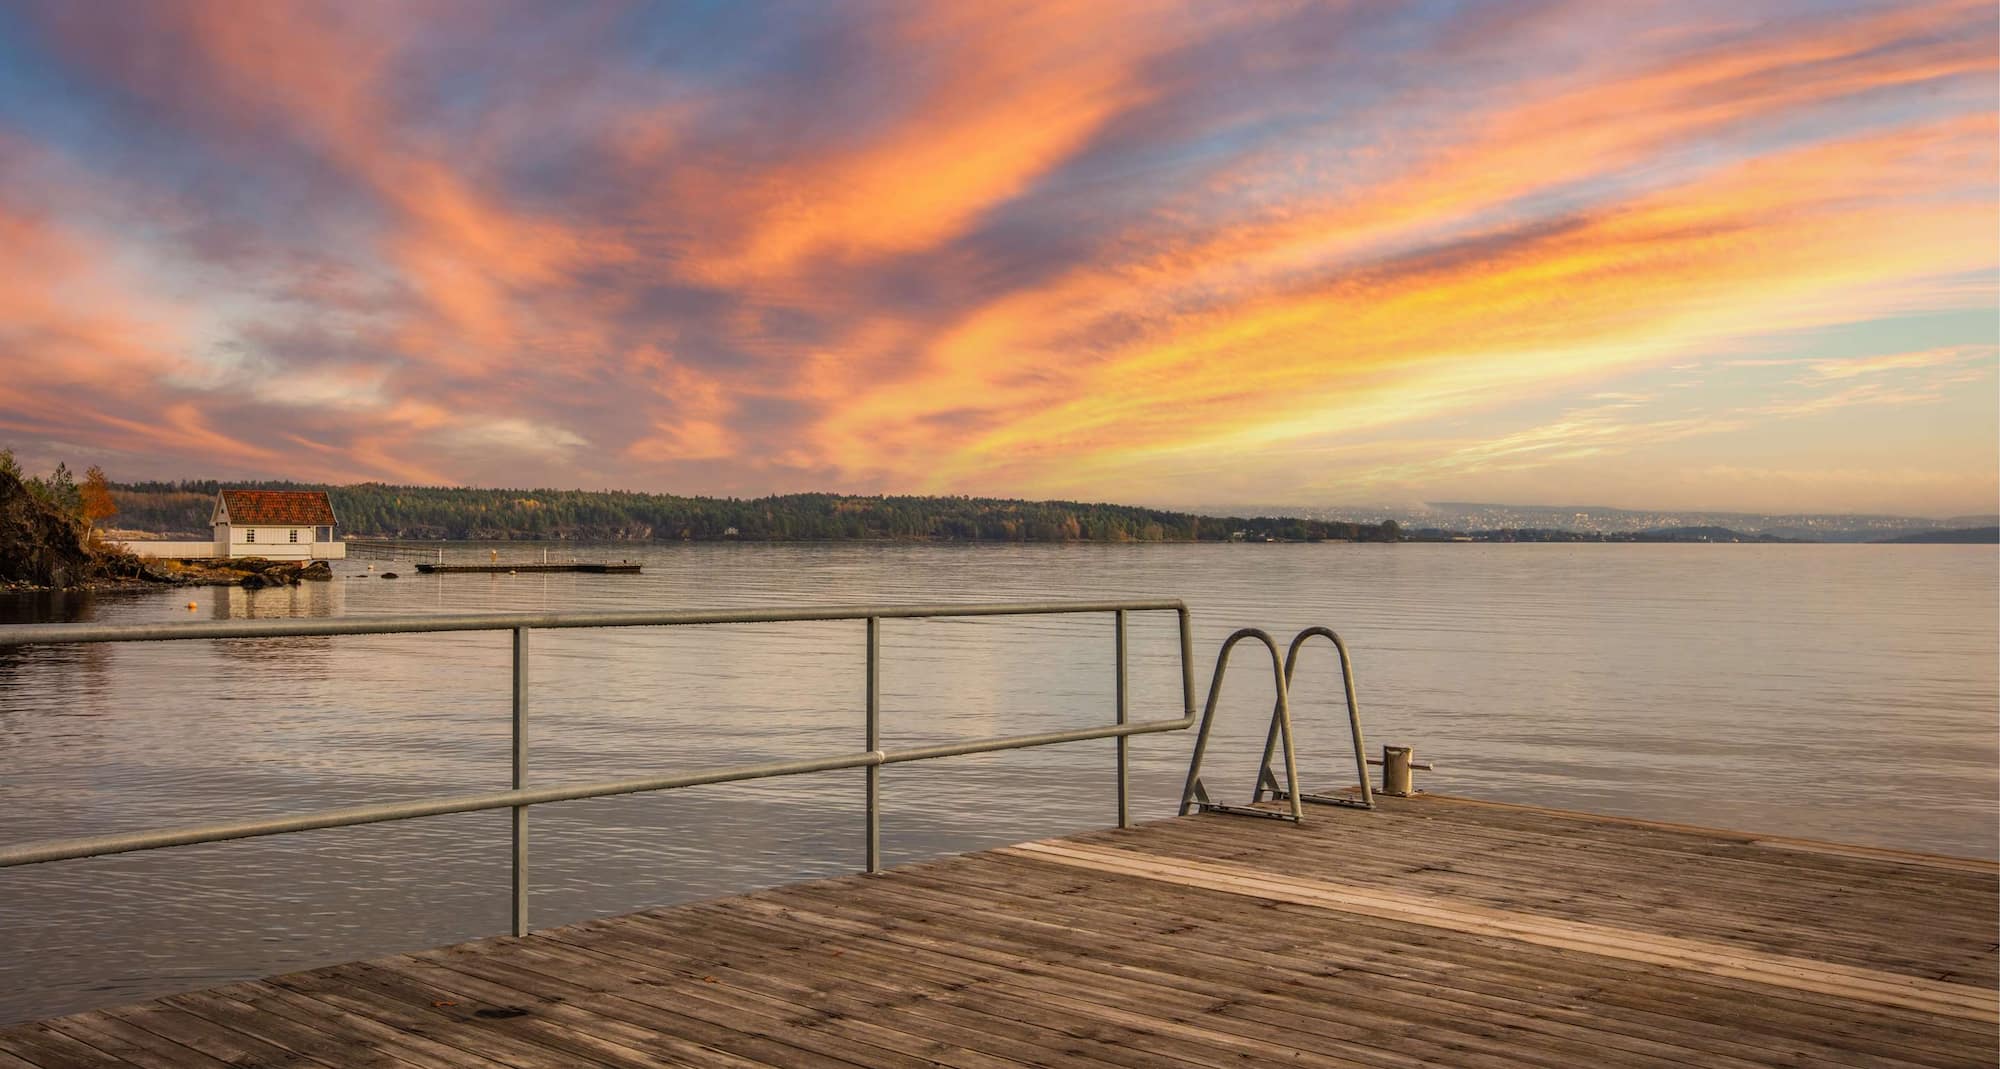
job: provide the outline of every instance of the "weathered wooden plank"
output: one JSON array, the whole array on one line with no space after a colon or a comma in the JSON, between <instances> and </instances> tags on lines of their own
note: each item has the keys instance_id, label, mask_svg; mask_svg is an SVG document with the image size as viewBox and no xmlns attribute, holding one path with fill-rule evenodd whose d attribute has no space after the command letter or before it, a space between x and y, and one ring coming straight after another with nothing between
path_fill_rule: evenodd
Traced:
<instances>
[{"instance_id":1,"label":"weathered wooden plank","mask_svg":"<svg viewBox=\"0 0 2000 1069\"><path fill-rule=\"evenodd\" d=\"M1005 1017L964 1009L941 1010L940 998L973 986L961 978L945 981L857 951L815 959L802 968L797 945L775 948L776 937L755 949L747 949L711 924L703 929L732 964L707 966L702 973L737 988L756 988L809 1008L818 1007L852 1016L871 1015L914 1035L922 1035L1019 1064L1043 1064L1058 1051L1064 1064L1085 1065L1141 1064L1100 1055L1115 1055L1117 1047L1094 1049ZM640 939L626 937L603 943L566 940L569 944L616 961L636 955L641 962L656 963L673 955ZM767 928L767 938L791 934ZM773 951L760 957L758 949Z\"/></svg>"},{"instance_id":2,"label":"weathered wooden plank","mask_svg":"<svg viewBox=\"0 0 2000 1069\"><path fill-rule=\"evenodd\" d=\"M1692 838L1719 843L1743 842L1756 846L1801 851L1880 862L1899 867L1911 866L1973 873L1991 877L2000 876L2000 860L1956 856L1854 844L1842 844L1622 816L1591 813L1447 795L1431 795L1392 801L1390 805L1424 806L1435 801L1431 812L1449 819L1456 816L1469 822L1492 822L1496 813L1509 813L1558 825L1599 825L1622 829L1614 838L1628 838L1633 831L1653 830L1684 834Z\"/></svg>"},{"instance_id":3,"label":"weathered wooden plank","mask_svg":"<svg viewBox=\"0 0 2000 1069\"><path fill-rule=\"evenodd\" d=\"M726 984L715 974L680 976L634 957L620 959L597 955L550 940L537 940L532 948L508 949L507 964L543 975L552 981L640 1001L646 997L632 992L634 986L652 988L683 1008L696 1001L711 1004L739 1030L753 1022L796 1045L883 1066L942 1064L967 1069L1009 1069L1019 1063L889 1027L876 1020L854 1016L819 999L801 1003L775 997L754 976L745 984ZM675 985L664 990L648 981Z\"/></svg>"},{"instance_id":4,"label":"weathered wooden plank","mask_svg":"<svg viewBox=\"0 0 2000 1069\"><path fill-rule=\"evenodd\" d=\"M334 1069L418 1069L412 1063L393 1056L356 1032L340 1036L301 1026L285 1017L261 1011L213 990L171 996L161 1002L224 1028L292 1053L294 1063L324 1065Z\"/></svg>"},{"instance_id":5,"label":"weathered wooden plank","mask_svg":"<svg viewBox=\"0 0 2000 1069\"><path fill-rule=\"evenodd\" d=\"M700 1060L705 1037L689 1037L670 1015L653 1015L647 1023L632 1021L633 1013L621 1005L579 1001L529 988L516 982L498 982L463 968L454 969L424 957L403 956L378 963L382 974L374 978L386 990L401 982L418 988L452 992L475 1008L462 1020L462 1026L475 1020L518 1031L569 1055L569 1065L579 1056L593 1064L635 1067L654 1064L667 1053ZM802 1060L784 1050L773 1050L749 1060L789 1066L825 1065L830 1063ZM732 1054L726 1045L717 1048Z\"/></svg>"},{"instance_id":6,"label":"weathered wooden plank","mask_svg":"<svg viewBox=\"0 0 2000 1069\"><path fill-rule=\"evenodd\" d=\"M644 983L629 983L630 990L614 994L533 970L512 954L501 960L486 963L477 954L463 953L412 963L411 968L461 974L478 989L483 985L517 991L522 999L536 1004L569 1006L628 1027L707 1045L754 1061L783 1066L849 1066L863 1063L792 1043L771 1033L756 1014L736 1015L733 1008L690 997L692 988L683 985L664 996Z\"/></svg>"},{"instance_id":7,"label":"weathered wooden plank","mask_svg":"<svg viewBox=\"0 0 2000 1069\"><path fill-rule=\"evenodd\" d=\"M1198 957L1219 947L1231 958L1288 974L1353 978L1375 986L1407 980L1452 997L1492 995L1512 1000L1529 991L1542 1003L1569 1006L1604 1003L1609 992L1650 991L1656 998L1615 1015L1609 1006L1581 1016L1602 1026L1618 1016L1618 1027L1663 1040L1699 1043L1704 1036L1753 1041L1750 1049L1722 1051L1771 1058L1798 1052L1804 1064L1822 1064L1835 1058L1860 1065L1957 1064L1951 1048L1935 1046L1934 1018L1862 1012L1844 1001L1816 1014L1786 998L1744 1000L1745 991L1723 989L1654 967L1616 961L1588 962L1540 948L1345 915L1300 913L1290 908L1252 929L1231 926L1242 922L1241 909L1215 908L1202 896L1175 894L1168 900L1139 887L1106 887L1107 895L1090 898L1063 881L1044 880L1037 890L1035 875L1059 869L983 856L945 875L904 878L921 886L982 887L993 898L987 909L1029 914L1058 913L1074 924L1108 914L1123 923L1106 938L1168 949L1178 956ZM1718 1007L1730 1007L1736 1019L1757 1025L1755 1034L1714 1026ZM1156 910L1164 904L1176 910L1177 921L1163 924Z\"/></svg>"},{"instance_id":8,"label":"weathered wooden plank","mask_svg":"<svg viewBox=\"0 0 2000 1069\"><path fill-rule=\"evenodd\" d=\"M1479 931L1582 952L1705 970L1776 986L1791 987L1982 1021L2000 1016L2000 998L1974 987L1808 960L1760 956L1697 941L1472 907L1453 907L1435 898L1392 894L1313 881L1287 879L1240 868L1195 862L1127 860L1116 852L1040 843L1005 849L1086 868L1097 868L1220 890L1470 931Z\"/></svg>"},{"instance_id":9,"label":"weathered wooden plank","mask_svg":"<svg viewBox=\"0 0 2000 1069\"><path fill-rule=\"evenodd\" d=\"M1017 935L1020 946L984 934L973 943L1040 960L1021 971L1037 978L1053 972L1048 963L1059 961L1105 975L1085 981L1085 986L1131 980L1157 985L1166 992L1195 990L1227 993L1218 1001L1235 1005L1228 1013L1254 1013L1241 1008L1267 1001L1297 1028L1324 1035L1323 1025L1351 1026L1360 1020L1378 1022L1383 1028L1371 1034L1344 1035L1435 1058L1445 1054L1426 1049L1425 1040L1471 1028L1477 1036L1522 1029L1548 1032L1556 1037L1549 1042L1572 1059L1586 1055L1596 1064L1618 1064L1621 1050L1683 1062L1696 1059L1683 1045L1603 1032L1617 1024L1583 1013L1566 1022L1549 1017L1540 1008L1514 1002L1448 1006L1426 994L1397 1006L1381 998L1373 978L1344 992L1335 991L1311 962L1282 962L1282 970L1239 965L1234 946L1225 954L1183 949L1161 960L1138 951L1126 955L1115 937L1072 948L1067 955L1037 954L1035 934ZM918 934L965 940L965 932L955 932L960 914L945 903L921 926L906 894L897 912L900 924L887 938L905 941ZM1700 1058L1709 1064L1728 1064L1731 1054L1723 1050ZM1585 1039L1587 1047L1562 1049L1566 1039ZM1465 1062L1464 1044L1453 1049L1452 1061ZM1073 902L1063 916L1067 922L1077 918Z\"/></svg>"},{"instance_id":10,"label":"weathered wooden plank","mask_svg":"<svg viewBox=\"0 0 2000 1069\"><path fill-rule=\"evenodd\" d=\"M1290 915L1287 922L1302 927L1308 927L1315 920L1309 915ZM1928 1030L1941 1024L1932 1017L1926 1017L1926 1015L1914 1015L1911 1021L1922 1021L1922 1025ZM1839 1003L1828 1003L1838 1013L1851 1013L1859 1008L1849 1003ZM1769 995L1777 995L1766 989L1752 986L1745 990L1760 998L1760 1001ZM1462 952L1462 945L1456 941L1452 941L1453 948L1452 957L1458 957ZM1584 969L1592 969L1592 963L1580 963ZM1354 918L1355 923L1366 923L1366 919ZM1722 981L1708 981L1708 983L1722 983ZM1799 995L1786 995L1788 999ZM1278 909L1290 909L1290 907L1278 907ZM1870 1011L1870 1013L1882 1013L1882 1011ZM1676 977L1677 982L1681 977Z\"/></svg>"},{"instance_id":11,"label":"weathered wooden plank","mask_svg":"<svg viewBox=\"0 0 2000 1069\"><path fill-rule=\"evenodd\" d=\"M1980 870L1955 871L1919 868L1834 852L1819 854L1776 851L1748 838L1724 841L1683 833L1609 829L1592 818L1569 824L1503 809L1497 818L1468 823L1454 808L1440 808L1436 802L1388 799L1382 811L1317 810L1321 819L1297 825L1275 823L1220 836L1202 825L1229 817L1194 818L1147 825L1140 829L1149 842L1180 841L1195 847L1227 848L1280 836L1328 844L1328 856L1362 867L1384 865L1393 868L1400 857L1460 856L1482 852L1498 856L1538 850L1584 863L1594 860L1662 873L1693 870L1687 863L1699 859L1700 873L1765 878L1774 888L1822 888L1866 879L1873 885L1949 894L1960 892L1990 894L2000 876L1989 865ZM1074 837L1073 841L1096 846L1134 842L1130 832L1104 831ZM1388 851L1364 849L1378 841L1397 847ZM1301 852L1296 861L1310 864L1314 855ZM1365 848L1349 851L1339 848L1350 841Z\"/></svg>"},{"instance_id":12,"label":"weathered wooden plank","mask_svg":"<svg viewBox=\"0 0 2000 1069\"><path fill-rule=\"evenodd\" d=\"M505 1035L547 1051L543 1065L593 1064L634 1069L658 1060L642 1046L654 1036L644 1031L628 1031L618 1022L562 1003L536 999L514 990L487 990L468 978L423 968L404 957L339 967L334 976L347 983L365 987L380 997L410 1004L427 1004L448 1021L436 1038L461 1045L479 1034Z\"/></svg>"},{"instance_id":13,"label":"weathered wooden plank","mask_svg":"<svg viewBox=\"0 0 2000 1069\"><path fill-rule=\"evenodd\" d=\"M0 1053L17 1058L41 1069L101 1069L108 1066L124 1066L130 1064L87 1043L41 1024L32 1024L0 1034Z\"/></svg>"},{"instance_id":14,"label":"weathered wooden plank","mask_svg":"<svg viewBox=\"0 0 2000 1069\"><path fill-rule=\"evenodd\" d=\"M978 986L960 971L934 970L906 957L883 955L843 934L762 927L769 939L751 946L716 936L727 934L711 914L702 914L698 920L703 946L713 953L698 957L682 953L686 946L676 933L654 934L635 924L587 925L545 933L566 943L610 956L633 956L655 965L667 960L702 975L714 974L786 992L800 991L805 983L788 979L794 974L841 984L815 983L812 992L852 990L869 994L854 1001L922 1021L917 1027L929 1034L956 1035L961 1045L1034 1063L1045 1062L1053 1052L1063 1064L1148 1066L1163 1064L1160 1058L1139 1055L1118 1044L1062 1034L993 1010L1000 1004L980 997L967 1005L950 1005L948 997ZM1175 1059L1171 1064L1201 1064Z\"/></svg>"},{"instance_id":15,"label":"weathered wooden plank","mask_svg":"<svg viewBox=\"0 0 2000 1069\"><path fill-rule=\"evenodd\" d=\"M1462 1064L1483 1061L1476 1040L1486 1025L1456 1016L1448 1020L1375 1018L1345 1011L1329 1018L1313 992L1296 989L1280 974L1243 986L1210 976L1207 969L1167 972L1174 962L1147 962L1121 967L1107 962L1103 947L1085 953L1056 949L1062 937L1007 936L986 930L966 931L954 913L941 913L922 924L906 899L897 912L897 924L880 935L902 957L928 952L959 959L955 967L1014 984L1040 998L1055 994L1085 999L1123 998L1172 1020L1183 1011L1191 1015L1216 1015L1228 1024L1209 1018L1203 1023L1286 1046L1308 1045L1378 1062L1407 1051L1420 1057L1426 1053L1423 1032L1461 1032L1449 1042L1450 1060ZM1294 1020L1294 1028L1269 1029L1237 1019L1240 1005L1259 1000L1281 1003ZM828 924L846 907L829 895L812 907L826 912L813 914L798 903L769 905L781 919ZM846 922L866 932L868 913L857 910ZM1487 1058L1514 1064L1507 1050L1485 1051ZM1432 1058L1446 1056L1443 1047Z\"/></svg>"},{"instance_id":16,"label":"weathered wooden plank","mask_svg":"<svg viewBox=\"0 0 2000 1069\"><path fill-rule=\"evenodd\" d=\"M1460 928L1470 925L1524 939L1547 940L1575 948L1597 947L1599 953L1655 953L1717 969L1744 969L1772 981L1844 985L1843 993L1878 999L1917 998L1922 1009L1950 1005L1977 1019L1985 1019L1994 1002L1986 993L1962 986L1806 960L1731 953L1729 948L1701 942L1459 905L1436 897L1401 894L1273 876L1233 867L1137 857L1129 852L1078 854L1075 848L1028 845L1017 849L1067 858L1069 863L1084 865L1113 864L1126 872L1184 881L1250 894L1266 891L1291 900L1354 911L1373 911Z\"/></svg>"},{"instance_id":17,"label":"weathered wooden plank","mask_svg":"<svg viewBox=\"0 0 2000 1069\"><path fill-rule=\"evenodd\" d=\"M1733 902L1729 917L1776 916L1791 922L1788 910L1810 914L1834 898L1842 898L1845 911L1869 918L1864 931L1914 925L1909 904L1922 901L1939 925L1965 925L1970 932L1990 938L1996 923L1981 906L2000 894L2000 883L1990 877L1970 879L1963 887L1947 888L1924 872L1916 882L1895 883L1875 866L1837 878L1817 879L1797 863L1796 855L1722 861L1631 849L1621 842L1611 849L1601 840L1559 840L1544 836L1515 836L1493 843L1454 841L1427 826L1417 829L1395 815L1336 811L1318 823L1295 827L1274 822L1224 837L1193 826L1148 828L1143 841L1126 836L1087 836L1074 840L1083 844L1221 860L1285 860L1284 870L1294 875L1335 874L1349 883L1388 882L1411 887L1473 871L1481 878L1450 888L1461 893L1509 890L1551 899L1567 895L1569 903L1597 912L1623 912L1644 922L1644 908L1658 908L1660 896L1686 895L1695 905L1660 923L1699 923L1715 911L1700 908L1719 899Z\"/></svg>"},{"instance_id":18,"label":"weathered wooden plank","mask_svg":"<svg viewBox=\"0 0 2000 1069\"><path fill-rule=\"evenodd\" d=\"M1310 953L1296 954L1279 939L1280 952L1267 952L1246 935L1203 926L1192 932L1176 932L1147 939L1144 946L1172 950L1171 958L1221 982L1235 982L1250 990L1273 975L1300 977L1307 990L1325 991L1328 996L1374 1004L1379 988L1396 986L1404 976L1421 998L1434 996L1600 1031L1611 1030L1647 1044L1678 1044L1709 1052L1708 1062L1733 1056L1761 1062L1774 1056L1770 1050L1737 1043L1710 1042L1701 1021L1673 1020L1665 1027L1601 1011L1569 1011L1552 1003L1575 1004L1589 1001L1598 989L1584 984L1551 982L1551 978L1574 981L1574 974L1547 970L1532 972L1518 951L1490 968L1455 953L1452 960L1434 964L1423 958L1422 951L1393 940L1367 948L1365 953L1345 952L1337 942L1312 947ZM1138 942L1110 934L1085 948L1087 966L1098 967L1126 958L1121 947ZM1062 901L1066 920L1088 921L1091 904L1075 895ZM1592 1040L1617 1046L1623 1040L1599 1035ZM1535 993L1539 1001L1520 1001L1524 991ZM1857 1052L1851 1060L1866 1062L1869 1056ZM1014 903L1022 911L1033 907Z\"/></svg>"},{"instance_id":19,"label":"weathered wooden plank","mask_svg":"<svg viewBox=\"0 0 2000 1069\"><path fill-rule=\"evenodd\" d=\"M1099 1035L1146 1049L1158 1043L1159 1033L1130 1026L1131 1009L1106 1002L1106 985L1097 982L1072 990L1058 990L1035 974L1038 960L1025 956L983 954L969 945L954 944L936 945L898 935L885 940L893 945L895 967L901 972L930 968L955 979L973 978L979 982L942 998L945 1002L967 997L985 1004L1006 1001L1027 1019L1072 1035ZM1202 1035L1198 1026L1177 1029L1173 1042L1159 1050L1203 1065L1240 1065L1245 1037L1224 1034ZM1168 1011L1178 1002L1198 1008L1227 1001L1181 987L1170 991L1142 991L1143 1011L1158 1014L1160 1021L1180 1022ZM838 918L801 909L773 906L782 922L807 930L822 926L845 927L847 923ZM1297 1064L1355 1064L1346 1058L1331 1058L1279 1041L1273 1048ZM1116 1030L1108 1034L1100 1030L1108 1027Z\"/></svg>"},{"instance_id":20,"label":"weathered wooden plank","mask_svg":"<svg viewBox=\"0 0 2000 1069\"><path fill-rule=\"evenodd\" d=\"M152 1002L111 1009L105 1013L137 1028L227 1063L243 1065L263 1064L286 1065L310 1064L297 1059L280 1047L215 1025L210 1022L159 1002Z\"/></svg>"},{"instance_id":21,"label":"weathered wooden plank","mask_svg":"<svg viewBox=\"0 0 2000 1069\"><path fill-rule=\"evenodd\" d=\"M1734 993L1723 993L1728 997L1734 997L1734 999L1742 999L1742 997L1749 997L1761 1003L1765 1001L1770 1001L1771 995L1783 995L1788 999L1797 999L1813 1005L1818 1005L1818 1001L1824 1001L1824 999L1817 999L1796 993L1793 995L1784 995L1784 993L1775 993L1769 989L1765 989L1756 985L1740 985L1743 991L1734 991ZM1839 1003L1827 1003L1835 1008L1833 1013L1841 1013L1845 1015L1858 1012L1865 1017L1871 1013L1874 1015L1889 1015L1894 1018L1894 1013L1879 1008L1871 1011L1865 1007L1855 1007L1849 1003ZM1937 1029L1941 1022L1931 1017L1926 1017L1926 1015L1912 1015L1909 1021L1918 1021L1926 1029ZM1299 915L1293 918L1299 923L1310 923L1312 916L1309 912L1308 915ZM1724 979L1714 979L1706 979L1706 983L1716 983L1716 985L1727 985L1733 981L1724 981ZM1513 950L1517 953L1525 948L1516 943ZM1828 1025L1838 1025L1837 1019L1828 1019ZM1682 981L1682 977L1673 977L1677 984ZM1462 942L1458 943L1454 943L1454 948Z\"/></svg>"},{"instance_id":22,"label":"weathered wooden plank","mask_svg":"<svg viewBox=\"0 0 2000 1069\"><path fill-rule=\"evenodd\" d=\"M425 1036L378 1021L370 1016L352 1013L329 1014L327 1004L265 982L249 982L218 989L210 994L222 995L268 1017L282 1020L291 1027L317 1032L337 1042L357 1045L393 1056L398 1061L425 1069L492 1069L506 1064L429 1039ZM308 1045L316 1042L308 1033L292 1032ZM275 1040L296 1051L302 1049L288 1041Z\"/></svg>"},{"instance_id":23,"label":"weathered wooden plank","mask_svg":"<svg viewBox=\"0 0 2000 1069\"><path fill-rule=\"evenodd\" d=\"M1046 1000L1051 995L1110 1004L1175 1020L1194 1020L1281 1048L1300 1047L1379 1065L1420 1066L1449 1053L1456 1065L1528 1065L1503 1050L1482 1052L1463 1045L1435 1044L1420 1034L1423 1023L1344 1011L1337 1021L1312 1016L1322 1009L1307 991L1266 988L1275 978L1222 975L1213 969L1168 973L1152 967L1162 963L1114 961L1104 946L1088 953L1079 946L1056 952L1034 939L1013 940L1004 932L984 931L973 937L947 919L921 923L906 906L897 913L903 923L885 940L892 945L879 952L857 947L850 955L886 967L912 968L912 960L935 954L959 972L973 972L983 980L971 994L982 998L1003 987ZM1245 1003L1261 999L1286 1001L1285 1023L1260 1022L1242 1010ZM784 918L795 923L811 923L815 915L794 909ZM725 929L739 918L712 919L710 929Z\"/></svg>"},{"instance_id":24,"label":"weathered wooden plank","mask_svg":"<svg viewBox=\"0 0 2000 1069\"><path fill-rule=\"evenodd\" d=\"M930 957L902 946L888 954L842 935L841 959L857 970L872 970L895 981L880 988L888 997L879 1004L882 1012L899 1016L920 1008L946 1007L952 1020L991 1029L994 1019L986 1011L1005 1012L1015 1034L1031 1034L1044 1045L1043 1060L1053 1051L1067 1052L1066 1062L1150 1065L1163 1064L1157 1053L1134 1060L1123 1045L1145 1037L1137 1035L1102 1036L1078 1031L1096 1027L1076 1014L1063 1015L1019 997L1019 992L990 983L990 976L972 973L961 959ZM767 925L748 923L738 916L702 915L703 938L738 950L728 960L756 962L757 948L764 940L799 949L825 938L825 930L806 925ZM1234 1054L1182 1046L1175 1051L1174 1064L1239 1065ZM621 927L628 951L644 952L646 938ZM916 1012L926 1023L915 1027L927 1029L935 1014ZM785 957L771 960L773 966L784 967ZM1051 1017L1062 1017L1060 1023L1050 1024Z\"/></svg>"},{"instance_id":25,"label":"weathered wooden plank","mask_svg":"<svg viewBox=\"0 0 2000 1069\"><path fill-rule=\"evenodd\" d=\"M144 1069L222 1069L226 1063L136 1028L121 1020L100 1014L79 1014L46 1022L50 1028L82 1041L110 1056Z\"/></svg>"},{"instance_id":26,"label":"weathered wooden plank","mask_svg":"<svg viewBox=\"0 0 2000 1069\"><path fill-rule=\"evenodd\" d=\"M370 984L365 976L330 970L316 971L272 978L267 983L326 1005L329 1018L365 1018L465 1053L468 1062L481 1057L518 1069L546 1069L575 1063L558 1049L534 1042L532 1037L481 1028L461 1028L466 1014L474 1011L461 1006L431 1005L457 1001L444 997L442 992L416 999L401 991L385 992ZM545 1022L536 1021L532 1027L545 1027Z\"/></svg>"}]
</instances>

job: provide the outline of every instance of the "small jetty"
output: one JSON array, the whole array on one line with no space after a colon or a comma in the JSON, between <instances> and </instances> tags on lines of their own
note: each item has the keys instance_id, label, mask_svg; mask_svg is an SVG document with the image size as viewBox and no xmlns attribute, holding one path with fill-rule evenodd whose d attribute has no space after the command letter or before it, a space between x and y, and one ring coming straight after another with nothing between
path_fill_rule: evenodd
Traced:
<instances>
[{"instance_id":1,"label":"small jetty","mask_svg":"<svg viewBox=\"0 0 2000 1069\"><path fill-rule=\"evenodd\" d=\"M509 1066L1153 1067L1724 1066L1990 1067L1996 1063L1996 865L1992 862L1770 837L1456 798L1379 796L1374 811L1325 807L1302 824L1207 813L1001 849L254 981L0 1029L0 1067Z\"/></svg>"},{"instance_id":2,"label":"small jetty","mask_svg":"<svg viewBox=\"0 0 2000 1069\"><path fill-rule=\"evenodd\" d=\"M510 574L515 573L554 573L558 572L604 574L640 574L643 566L637 562L620 561L616 562L496 563L453 564L435 563L418 563L414 565L420 573L435 574L462 573Z\"/></svg>"}]
</instances>

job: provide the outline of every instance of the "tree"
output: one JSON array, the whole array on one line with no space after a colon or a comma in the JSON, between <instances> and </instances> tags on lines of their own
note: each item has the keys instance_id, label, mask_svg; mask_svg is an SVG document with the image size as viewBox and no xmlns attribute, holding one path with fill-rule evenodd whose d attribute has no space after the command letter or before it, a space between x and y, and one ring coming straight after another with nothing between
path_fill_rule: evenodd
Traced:
<instances>
[{"instance_id":1,"label":"tree","mask_svg":"<svg viewBox=\"0 0 2000 1069\"><path fill-rule=\"evenodd\" d=\"M11 476L16 479L25 481L22 470L17 461L11 448L0 448L0 474Z\"/></svg>"},{"instance_id":2,"label":"tree","mask_svg":"<svg viewBox=\"0 0 2000 1069\"><path fill-rule=\"evenodd\" d=\"M57 507L72 515L81 514L82 504L80 493L72 475L65 463L59 462L46 484L48 500Z\"/></svg>"},{"instance_id":3,"label":"tree","mask_svg":"<svg viewBox=\"0 0 2000 1069\"><path fill-rule=\"evenodd\" d=\"M81 514L88 529L93 530L98 522L115 514L118 510L111 496L107 479L100 466L93 465L87 470L85 481L80 491Z\"/></svg>"}]
</instances>

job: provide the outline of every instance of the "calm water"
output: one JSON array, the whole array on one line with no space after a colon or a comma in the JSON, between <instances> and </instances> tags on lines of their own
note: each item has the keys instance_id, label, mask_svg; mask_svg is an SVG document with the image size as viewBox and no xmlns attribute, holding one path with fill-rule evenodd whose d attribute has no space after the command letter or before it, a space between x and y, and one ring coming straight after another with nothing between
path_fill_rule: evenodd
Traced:
<instances>
[{"instance_id":1,"label":"calm water","mask_svg":"<svg viewBox=\"0 0 2000 1069\"><path fill-rule=\"evenodd\" d=\"M1436 791L1787 834L1989 857L1996 854L1996 554L1992 547L1756 546L711 546L617 547L646 561L643 577L462 575L381 580L350 560L333 583L249 593L235 588L0 603L0 618L129 621L600 608L677 608L1066 597L1182 596L1194 607L1200 686L1222 637L1238 626L1334 625L1353 647L1370 744L1412 744L1441 768L1419 780ZM43 648L0 653L0 840L13 842L258 816L507 785L509 701L506 638L496 633ZM496 933L507 927L507 816L481 813L0 871L0 1022ZM535 634L531 783L605 779L861 748L862 625L846 623ZM532 815L533 921L541 926L856 869L862 860L860 771L537 808ZM1112 712L1109 617L884 623L884 735L888 747L1107 722ZM883 844L890 863L1106 825L1114 818L1111 741L885 769ZM1208 779L1229 797L1246 796L1269 705L1268 673L1246 657L1232 673ZM1331 650L1316 648L1296 687L1301 759L1311 787L1348 783ZM1134 619L1134 717L1172 717L1178 696L1172 616ZM1134 739L1135 816L1171 813L1193 733Z\"/></svg>"}]
</instances>

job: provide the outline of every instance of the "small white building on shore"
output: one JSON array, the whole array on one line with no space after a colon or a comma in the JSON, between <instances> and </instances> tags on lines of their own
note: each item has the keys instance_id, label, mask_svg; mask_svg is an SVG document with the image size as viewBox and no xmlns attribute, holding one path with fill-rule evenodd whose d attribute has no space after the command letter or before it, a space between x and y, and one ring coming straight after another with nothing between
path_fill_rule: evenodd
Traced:
<instances>
[{"instance_id":1,"label":"small white building on shore","mask_svg":"<svg viewBox=\"0 0 2000 1069\"><path fill-rule=\"evenodd\" d=\"M210 516L214 539L204 542L134 540L124 543L126 549L142 557L261 557L274 560L345 559L347 546L333 536L337 520L325 491L221 490Z\"/></svg>"}]
</instances>

